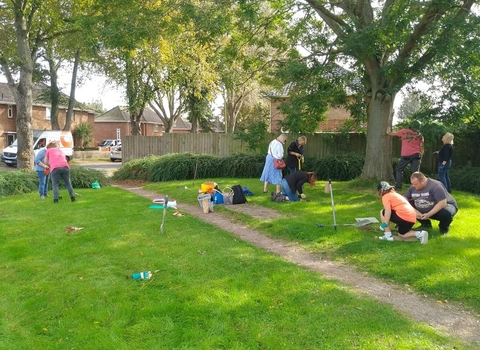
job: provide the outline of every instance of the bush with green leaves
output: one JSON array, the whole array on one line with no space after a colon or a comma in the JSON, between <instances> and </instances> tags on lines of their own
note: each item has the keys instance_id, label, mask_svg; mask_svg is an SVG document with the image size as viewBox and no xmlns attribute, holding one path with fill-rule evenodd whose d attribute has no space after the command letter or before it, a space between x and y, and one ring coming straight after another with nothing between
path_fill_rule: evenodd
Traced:
<instances>
[{"instance_id":1,"label":"bush with green leaves","mask_svg":"<svg viewBox=\"0 0 480 350\"><path fill-rule=\"evenodd\" d=\"M30 193L38 190L38 178L35 171L17 170L19 171L4 171L0 172L0 197L4 197L19 194ZM92 183L97 180L101 186L110 186L110 180L101 171L79 167L73 167L71 170L70 175L73 188L91 188ZM60 187L64 188L63 181L60 181ZM49 180L49 187L51 190L51 183Z\"/></svg>"},{"instance_id":2,"label":"bush with green leaves","mask_svg":"<svg viewBox=\"0 0 480 350\"><path fill-rule=\"evenodd\" d=\"M110 186L110 179L106 177L104 173L98 170L93 169L89 169L81 167L72 167L70 174L71 182L73 188L91 188L91 184L97 180L101 186ZM63 181L60 181L61 185L63 185Z\"/></svg>"},{"instance_id":3,"label":"bush with green leaves","mask_svg":"<svg viewBox=\"0 0 480 350\"><path fill-rule=\"evenodd\" d=\"M125 164L113 174L113 180L139 180L155 182L199 178L216 178L220 177L233 178L253 178L260 177L265 163L265 156L238 153L223 157L207 155L198 155L187 153L181 154L170 154L163 156L152 156L131 161ZM320 179L331 179L337 181L350 180L360 176L364 162L363 156L351 153L333 155L322 159L307 159L303 169L307 171L315 171Z\"/></svg>"},{"instance_id":4,"label":"bush with green leaves","mask_svg":"<svg viewBox=\"0 0 480 350\"><path fill-rule=\"evenodd\" d=\"M315 171L319 180L326 180L330 179L336 181L346 181L354 179L360 176L362 172L364 164L364 156L354 153L341 153L339 154L335 154L319 159L306 158L302 168L306 171Z\"/></svg>"},{"instance_id":5,"label":"bush with green leaves","mask_svg":"<svg viewBox=\"0 0 480 350\"><path fill-rule=\"evenodd\" d=\"M452 167L449 172L449 174L452 184L452 188L455 190L459 190L473 193L480 194L480 167L470 167L467 166L463 167Z\"/></svg>"},{"instance_id":6,"label":"bush with green leaves","mask_svg":"<svg viewBox=\"0 0 480 350\"><path fill-rule=\"evenodd\" d=\"M29 193L38 190L38 180L37 175L35 172L20 170L15 171L0 171L0 197L4 197L19 194Z\"/></svg>"}]
</instances>

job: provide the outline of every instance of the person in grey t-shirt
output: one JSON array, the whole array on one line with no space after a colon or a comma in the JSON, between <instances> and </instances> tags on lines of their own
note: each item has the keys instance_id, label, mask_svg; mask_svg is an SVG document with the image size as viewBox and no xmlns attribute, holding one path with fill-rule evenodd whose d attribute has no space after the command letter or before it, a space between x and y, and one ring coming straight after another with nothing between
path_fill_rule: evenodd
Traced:
<instances>
[{"instance_id":1,"label":"person in grey t-shirt","mask_svg":"<svg viewBox=\"0 0 480 350\"><path fill-rule=\"evenodd\" d=\"M451 223L458 210L458 206L456 201L446 190L441 182L427 177L422 172L414 172L411 176L411 187L405 192L404 196L411 204L415 209L417 215L417 219L421 224L422 231L432 227L430 219L439 220L439 229L442 234L447 234Z\"/></svg>"}]
</instances>

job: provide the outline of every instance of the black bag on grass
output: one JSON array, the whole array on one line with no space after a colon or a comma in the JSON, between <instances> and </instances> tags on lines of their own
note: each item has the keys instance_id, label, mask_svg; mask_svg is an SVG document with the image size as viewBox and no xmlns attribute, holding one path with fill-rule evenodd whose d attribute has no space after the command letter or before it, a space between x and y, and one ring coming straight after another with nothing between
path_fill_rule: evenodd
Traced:
<instances>
[{"instance_id":1,"label":"black bag on grass","mask_svg":"<svg viewBox=\"0 0 480 350\"><path fill-rule=\"evenodd\" d=\"M239 185L235 185L231 187L233 191L233 204L242 204L247 202L247 200L243 191L243 188Z\"/></svg>"}]
</instances>

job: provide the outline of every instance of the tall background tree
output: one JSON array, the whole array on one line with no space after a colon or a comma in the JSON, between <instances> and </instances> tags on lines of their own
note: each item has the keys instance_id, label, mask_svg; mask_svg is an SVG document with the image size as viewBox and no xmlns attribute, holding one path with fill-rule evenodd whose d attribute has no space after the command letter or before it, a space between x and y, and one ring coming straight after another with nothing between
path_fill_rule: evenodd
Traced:
<instances>
[{"instance_id":1,"label":"tall background tree","mask_svg":"<svg viewBox=\"0 0 480 350\"><path fill-rule=\"evenodd\" d=\"M368 125L367 136L366 157L362 177L369 179L392 179L392 138L386 135L386 128L392 125L395 98L402 87L424 80L440 82L444 88L443 98L450 96L462 96L463 102L458 98L452 102L466 106L473 103L473 91L478 82L471 82L467 88L470 94L460 90L461 83L454 71L472 71L472 65L478 64L479 30L479 15L471 11L476 0L436 0L416 2L405 0L394 0L377 1L369 0L325 2L318 0L305 0L297 5L307 4L303 9L304 16L298 23L311 35L309 39L303 38L309 49L308 58L310 62L307 67L327 67L333 63L341 64L354 74L360 83L359 88L354 85L349 88L362 97ZM350 106L353 111L362 111L358 106ZM473 61L467 61L464 57L473 57ZM330 78L325 73L323 78ZM475 54L467 52L471 49ZM284 0L284 5L290 3ZM316 16L312 16L312 10Z\"/></svg>"}]
</instances>

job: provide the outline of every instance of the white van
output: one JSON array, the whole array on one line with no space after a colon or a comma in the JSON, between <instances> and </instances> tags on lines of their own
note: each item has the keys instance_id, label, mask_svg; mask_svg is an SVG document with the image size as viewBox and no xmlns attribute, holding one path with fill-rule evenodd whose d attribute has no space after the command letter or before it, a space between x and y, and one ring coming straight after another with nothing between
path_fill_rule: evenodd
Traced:
<instances>
[{"instance_id":1,"label":"white van","mask_svg":"<svg viewBox=\"0 0 480 350\"><path fill-rule=\"evenodd\" d=\"M73 137L70 131L52 130L33 130L33 146L35 157L41 148L46 146L49 143L53 141L57 142L69 161L73 158ZM11 145L3 150L2 157L1 161L10 166L16 166L17 162L17 139Z\"/></svg>"}]
</instances>

